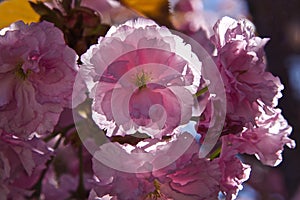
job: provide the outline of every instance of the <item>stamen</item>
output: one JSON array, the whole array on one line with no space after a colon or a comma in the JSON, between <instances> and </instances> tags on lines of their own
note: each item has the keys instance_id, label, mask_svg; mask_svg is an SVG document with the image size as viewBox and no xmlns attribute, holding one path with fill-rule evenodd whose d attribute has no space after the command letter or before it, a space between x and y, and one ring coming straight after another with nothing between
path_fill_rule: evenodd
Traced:
<instances>
[{"instance_id":1,"label":"stamen","mask_svg":"<svg viewBox=\"0 0 300 200\"><path fill-rule=\"evenodd\" d=\"M151 73L145 73L143 69L142 71L137 74L136 75L135 80L135 84L138 88L139 86L139 89L145 88L147 83L151 80Z\"/></svg>"},{"instance_id":2,"label":"stamen","mask_svg":"<svg viewBox=\"0 0 300 200\"><path fill-rule=\"evenodd\" d=\"M26 80L28 76L31 72L31 70L27 70L25 73L22 67L22 63L19 63L17 66L15 73L17 77L23 80Z\"/></svg>"},{"instance_id":3,"label":"stamen","mask_svg":"<svg viewBox=\"0 0 300 200\"><path fill-rule=\"evenodd\" d=\"M150 199L151 200L164 200L168 198L164 197L166 196L162 194L160 190L160 184L158 180L156 179L155 179L153 184L154 184L155 189L154 191L149 193L150 194L147 194L144 200Z\"/></svg>"}]
</instances>

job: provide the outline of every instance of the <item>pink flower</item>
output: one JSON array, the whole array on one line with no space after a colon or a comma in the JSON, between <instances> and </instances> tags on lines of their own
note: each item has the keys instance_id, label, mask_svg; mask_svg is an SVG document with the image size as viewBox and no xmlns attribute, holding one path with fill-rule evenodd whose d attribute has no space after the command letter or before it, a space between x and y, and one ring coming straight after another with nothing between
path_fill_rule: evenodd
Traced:
<instances>
[{"instance_id":1,"label":"pink flower","mask_svg":"<svg viewBox=\"0 0 300 200\"><path fill-rule=\"evenodd\" d=\"M221 190L226 197L226 200L230 200L236 198L239 191L243 188L242 183L248 180L249 178L251 169L249 165L244 164L234 155L230 153L232 152L227 152L222 150L222 152L220 157L215 160L219 162L219 165L222 176L220 183Z\"/></svg>"},{"instance_id":2,"label":"pink flower","mask_svg":"<svg viewBox=\"0 0 300 200\"><path fill-rule=\"evenodd\" d=\"M78 185L79 174L73 175L66 173L59 174L59 170L62 170L63 168L58 169L58 173L54 171L52 167L51 167L47 170L47 174L43 180L42 189L42 195L45 200L61 199L61 200L70 198L72 198L70 197L75 194L71 194L76 192ZM92 177L88 174L84 173L83 179L83 183L86 190L90 190L92 186Z\"/></svg>"},{"instance_id":3,"label":"pink flower","mask_svg":"<svg viewBox=\"0 0 300 200\"><path fill-rule=\"evenodd\" d=\"M255 155L263 164L271 166L277 166L282 160L282 152L285 145L291 148L295 148L295 142L287 136L289 136L292 130L292 129L288 124L281 114L281 109L274 109L264 105L260 109L261 115L257 118L256 123L256 127L251 125L241 133L237 135L228 135L223 137L222 141L225 145L227 144L228 151L232 151L238 153L243 153Z\"/></svg>"},{"instance_id":4,"label":"pink flower","mask_svg":"<svg viewBox=\"0 0 300 200\"><path fill-rule=\"evenodd\" d=\"M44 177L42 181L42 188L41 194L45 200L62 199L67 199L74 195L78 188L79 180L81 174L80 167L80 161L78 155L79 148L77 146L69 144L65 145L67 138L63 142L55 151L55 156ZM92 155L83 148L82 149L82 159L83 171L83 183L85 190L90 190L92 186L93 182L92 178L93 174L91 165L92 163ZM56 143L57 141L53 142Z\"/></svg>"},{"instance_id":5,"label":"pink flower","mask_svg":"<svg viewBox=\"0 0 300 200\"><path fill-rule=\"evenodd\" d=\"M10 28L4 30L0 38L0 46L1 50L0 61L0 78L1 82L0 91L0 119L1 117L0 127L8 132L13 133L21 137L26 137L34 132L40 134L44 134L52 131L58 119L61 112L64 107L70 107L72 90L77 70L76 63L76 53L66 45L61 31L48 22L34 23L30 25L26 25L22 22L13 23Z\"/></svg>"},{"instance_id":6,"label":"pink flower","mask_svg":"<svg viewBox=\"0 0 300 200\"><path fill-rule=\"evenodd\" d=\"M43 199L47 200L58 199L66 199L70 198L72 192L76 191L78 183L78 176L72 176L68 174L64 174L57 177L56 173L55 173L52 168L48 169L47 174L43 181L42 190Z\"/></svg>"},{"instance_id":7,"label":"pink flower","mask_svg":"<svg viewBox=\"0 0 300 200\"><path fill-rule=\"evenodd\" d=\"M98 1L92 0L82 0L81 6L84 6L94 10L100 14L101 18L101 22L107 24L119 24L123 23L128 20L131 19L138 17L138 14L133 11L132 10L127 8L122 5L118 1L104 0L96 0Z\"/></svg>"},{"instance_id":8,"label":"pink flower","mask_svg":"<svg viewBox=\"0 0 300 200\"><path fill-rule=\"evenodd\" d=\"M222 143L220 156L216 158L215 157L214 161L218 162L221 174L220 185L220 189L225 196L226 196L226 200L230 200L236 198L239 191L243 188L242 184L249 179L250 174L251 170L250 166L243 163L237 156L238 152L230 148L232 144L224 139L228 136L223 136L221 139Z\"/></svg>"},{"instance_id":9,"label":"pink flower","mask_svg":"<svg viewBox=\"0 0 300 200\"><path fill-rule=\"evenodd\" d=\"M0 199L25 199L26 195L30 196L32 192L31 190L34 185L38 180L43 170L46 166L46 162L50 157L52 153L48 148L44 142L36 138L29 141L22 140L4 132L0 129L0 175Z\"/></svg>"},{"instance_id":10,"label":"pink flower","mask_svg":"<svg viewBox=\"0 0 300 200\"><path fill-rule=\"evenodd\" d=\"M175 28L185 34L186 34L193 39L203 46L205 50L206 50L211 54L213 51L214 47L210 40L209 39L209 35L207 23L206 24L207 20L204 16L204 13L203 4L202 0L179 0L174 6L174 11L171 17L171 20Z\"/></svg>"},{"instance_id":11,"label":"pink flower","mask_svg":"<svg viewBox=\"0 0 300 200\"><path fill-rule=\"evenodd\" d=\"M202 0L180 0L175 4L174 9L174 14L171 19L175 27L180 30L195 32L202 28L206 29L206 25L205 20L203 16L203 5Z\"/></svg>"},{"instance_id":12,"label":"pink flower","mask_svg":"<svg viewBox=\"0 0 300 200\"><path fill-rule=\"evenodd\" d=\"M93 161L93 169L98 181L97 186L95 186L94 191L98 196L109 194L123 200L136 199L185 199L189 200L200 199L216 199L220 190L220 186L221 174L219 164L217 160L212 161L206 158L200 159L198 157L199 146L190 134L184 133L175 140L168 142L159 142L154 139L146 140L140 143L135 147L128 145L122 145L111 143L105 144L95 153ZM179 158L162 168L160 167L162 162L166 160L174 160L175 156ZM184 153L180 155L176 155L184 145L188 141L189 145ZM136 172L135 174L117 170L122 166L127 168ZM107 159L117 165L108 165ZM120 151L116 152L115 144ZM99 158L103 161L107 163L101 163Z\"/></svg>"},{"instance_id":13,"label":"pink flower","mask_svg":"<svg viewBox=\"0 0 300 200\"><path fill-rule=\"evenodd\" d=\"M227 147L227 143L223 143L221 155L219 157L212 160L208 158L198 158L200 145L198 145L192 135L184 133L169 141L159 141L155 139L148 139L139 143L134 147L130 145L123 145L112 143L105 144L99 148L94 155L93 162L93 167L97 182L92 195L101 196L109 194L116 199L145 199L145 197L152 198L171 199L192 199L217 199L219 192L222 192L228 200L236 197L239 190L242 190L242 183L248 179L250 174L250 166L243 164L236 156L236 151L232 151ZM161 167L165 160L171 161L168 165ZM185 149L182 154L178 155L178 152L183 151L179 148Z\"/></svg>"},{"instance_id":14,"label":"pink flower","mask_svg":"<svg viewBox=\"0 0 300 200\"><path fill-rule=\"evenodd\" d=\"M200 141L202 144L205 140L206 136L211 137L211 136L216 137L218 137L218 135L213 136L213 133L218 133L221 127L222 131L220 135L232 134L236 134L239 133L243 130L244 124L241 120L233 120L225 116L225 120L223 125L221 126L219 125L220 121L217 119L222 119L224 116L225 110L223 114L223 112L218 112L219 108L216 103L221 104L224 102L219 103L212 102L212 100L207 98L208 94L208 93L204 95L206 96L201 96L201 98L206 98L208 102L205 109L202 113L197 124L197 133L201 135ZM212 135L209 135L210 132ZM203 101L203 99L200 100Z\"/></svg>"},{"instance_id":15,"label":"pink flower","mask_svg":"<svg viewBox=\"0 0 300 200\"><path fill-rule=\"evenodd\" d=\"M174 199L217 199L220 188L219 182L221 174L219 164L215 161L211 161L208 159L199 159L195 154L188 163L185 164L177 162L177 169L170 173L166 175L167 179L165 183L161 187L161 191Z\"/></svg>"},{"instance_id":16,"label":"pink flower","mask_svg":"<svg viewBox=\"0 0 300 200\"><path fill-rule=\"evenodd\" d=\"M90 95L93 99L93 119L100 128L107 129L107 136L132 134L137 131L148 134L150 137L160 138L164 135L171 135L177 127L188 122L193 114L194 100L192 95L196 93L201 77L201 63L192 52L190 46L184 44L182 39L177 36L172 34L167 28L160 27L150 20L143 19L139 19L135 21L129 21L125 24L118 27L112 27L104 38L99 38L99 44L93 45L82 57L83 65L80 70L85 77L88 87L92 91Z\"/></svg>"},{"instance_id":17,"label":"pink flower","mask_svg":"<svg viewBox=\"0 0 300 200\"><path fill-rule=\"evenodd\" d=\"M255 36L253 24L246 20L241 20L237 21L228 17L224 17L215 24L214 29L215 34L211 39L217 49L217 54L216 61L223 79L226 90L227 98L227 115L230 120L236 122L241 122L244 124L251 121L254 125L254 119L259 113L257 107L257 101L259 100L269 106L276 106L278 99L282 96L280 91L284 88L278 77L274 77L271 73L265 71L266 65L264 59L264 52L263 47L269 39L262 39Z\"/></svg>"}]
</instances>

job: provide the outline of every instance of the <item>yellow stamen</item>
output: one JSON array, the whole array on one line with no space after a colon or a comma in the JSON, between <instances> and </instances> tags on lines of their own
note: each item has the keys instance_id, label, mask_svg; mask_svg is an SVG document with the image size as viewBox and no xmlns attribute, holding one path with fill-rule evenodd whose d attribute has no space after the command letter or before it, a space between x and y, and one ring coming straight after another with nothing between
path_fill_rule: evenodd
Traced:
<instances>
[{"instance_id":1,"label":"yellow stamen","mask_svg":"<svg viewBox=\"0 0 300 200\"><path fill-rule=\"evenodd\" d=\"M135 85L141 89L141 88L145 88L147 83L148 83L151 79L150 73L145 73L143 69L140 73L136 74L135 81Z\"/></svg>"},{"instance_id":2,"label":"yellow stamen","mask_svg":"<svg viewBox=\"0 0 300 200\"><path fill-rule=\"evenodd\" d=\"M160 184L158 180L156 179L155 179L153 184L154 184L155 189L154 191L149 193L150 194L147 194L144 200L151 199L149 200L153 200L166 199L164 195L161 193L160 188Z\"/></svg>"}]
</instances>

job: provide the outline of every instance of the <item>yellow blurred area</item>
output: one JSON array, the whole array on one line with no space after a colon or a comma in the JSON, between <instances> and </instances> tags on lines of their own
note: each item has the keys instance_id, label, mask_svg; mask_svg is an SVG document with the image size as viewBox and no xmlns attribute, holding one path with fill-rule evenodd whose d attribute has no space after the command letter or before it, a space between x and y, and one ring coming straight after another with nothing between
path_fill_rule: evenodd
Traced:
<instances>
[{"instance_id":1,"label":"yellow blurred area","mask_svg":"<svg viewBox=\"0 0 300 200\"><path fill-rule=\"evenodd\" d=\"M131 9L135 11L141 15L148 17L154 20L159 24L164 25L168 25L166 26L171 27L170 18L169 1L167 0L120 0L120 3L126 7Z\"/></svg>"},{"instance_id":2,"label":"yellow blurred area","mask_svg":"<svg viewBox=\"0 0 300 200\"><path fill-rule=\"evenodd\" d=\"M6 0L0 3L0 29L1 29L8 26L12 23L17 21L20 20L24 21L26 23L35 22L39 21L39 17L40 17L31 7L28 1L26 0Z\"/></svg>"},{"instance_id":3,"label":"yellow blurred area","mask_svg":"<svg viewBox=\"0 0 300 200\"><path fill-rule=\"evenodd\" d=\"M124 5L135 10L140 13L143 14L148 15L146 14L158 15L161 10L167 6L168 9L168 1L164 0L121 0L120 2Z\"/></svg>"}]
</instances>

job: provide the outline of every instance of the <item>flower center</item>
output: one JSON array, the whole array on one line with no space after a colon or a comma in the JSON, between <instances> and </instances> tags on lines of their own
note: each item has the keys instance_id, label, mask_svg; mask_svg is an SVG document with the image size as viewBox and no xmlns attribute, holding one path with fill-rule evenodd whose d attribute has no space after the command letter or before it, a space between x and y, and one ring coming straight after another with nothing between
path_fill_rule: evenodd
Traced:
<instances>
[{"instance_id":1,"label":"flower center","mask_svg":"<svg viewBox=\"0 0 300 200\"><path fill-rule=\"evenodd\" d=\"M147 83L151 80L151 74L149 73L145 73L143 69L142 71L136 74L135 81L135 85L140 89L145 88Z\"/></svg>"},{"instance_id":2,"label":"flower center","mask_svg":"<svg viewBox=\"0 0 300 200\"><path fill-rule=\"evenodd\" d=\"M155 178L153 185L154 183L155 190L146 195L145 200L147 199L151 200L154 199L156 200L161 199L163 200L168 198L164 197L166 196L162 194L160 190L160 182L156 179Z\"/></svg>"},{"instance_id":3,"label":"flower center","mask_svg":"<svg viewBox=\"0 0 300 200\"><path fill-rule=\"evenodd\" d=\"M22 67L22 64L21 63L17 65L17 69L16 69L15 73L17 77L23 80L26 80L28 76L31 72L31 70L28 70L25 72Z\"/></svg>"}]
</instances>

